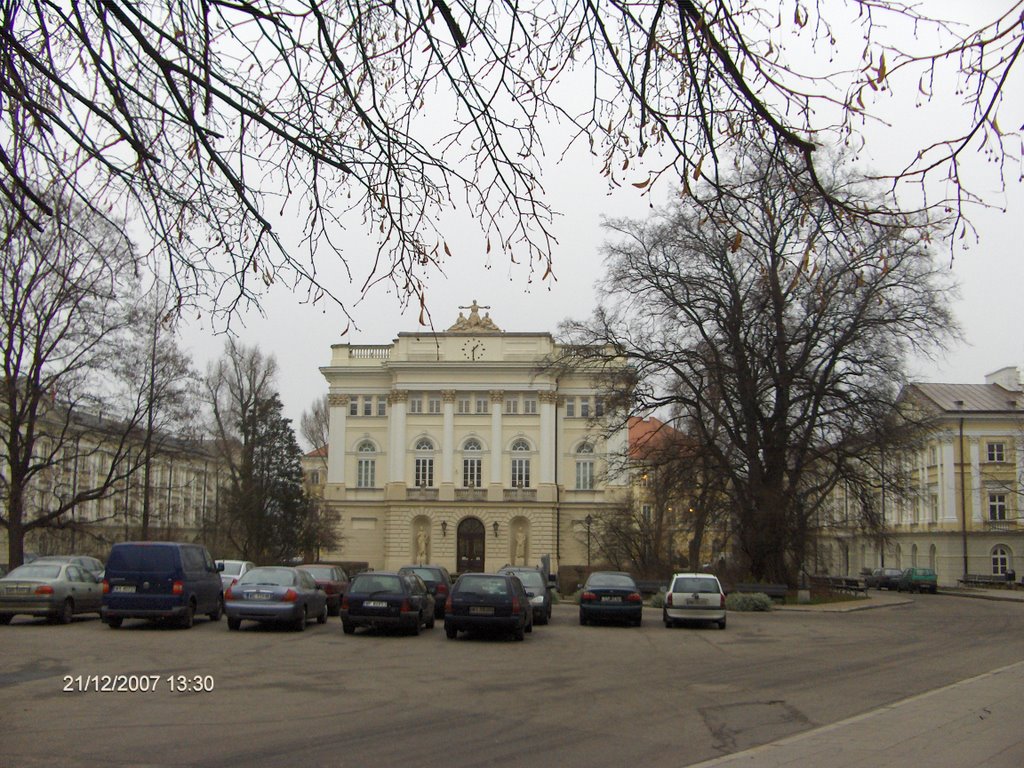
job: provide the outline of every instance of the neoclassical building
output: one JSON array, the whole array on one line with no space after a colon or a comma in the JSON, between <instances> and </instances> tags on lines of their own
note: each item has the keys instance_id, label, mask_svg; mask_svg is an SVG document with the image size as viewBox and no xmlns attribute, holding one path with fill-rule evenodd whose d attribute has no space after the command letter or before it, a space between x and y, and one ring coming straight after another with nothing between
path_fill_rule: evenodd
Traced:
<instances>
[{"instance_id":1,"label":"neoclassical building","mask_svg":"<svg viewBox=\"0 0 1024 768\"><path fill-rule=\"evenodd\" d=\"M322 554L322 558L367 563L374 568L396 568L412 562L435 562L454 572L492 570L511 563L535 565L548 558L552 569L586 562L586 519L622 498L626 479L608 475L608 457L625 454L627 429L609 430L603 422L604 404L586 368L556 369L546 363L571 351L558 345L549 333L504 331L474 302L448 330L435 333L400 333L392 343L379 345L334 344L331 364L320 369L329 387L330 427L323 498L339 523L339 550Z\"/></svg>"}]
</instances>

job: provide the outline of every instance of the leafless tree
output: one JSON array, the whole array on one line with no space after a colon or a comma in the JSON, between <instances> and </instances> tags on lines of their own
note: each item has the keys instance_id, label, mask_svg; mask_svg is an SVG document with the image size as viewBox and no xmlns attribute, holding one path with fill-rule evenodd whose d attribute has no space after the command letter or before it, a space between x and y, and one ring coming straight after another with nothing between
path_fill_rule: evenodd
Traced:
<instances>
[{"instance_id":1,"label":"leafless tree","mask_svg":"<svg viewBox=\"0 0 1024 768\"><path fill-rule=\"evenodd\" d=\"M849 0L845 3L714 0L522 3L294 0L121 3L114 0L67 4L30 0L3 4L0 28L0 96L4 116L0 154L0 193L35 227L53 212L42 189L57 184L95 210L142 222L186 300L209 292L224 310L257 298L264 282L302 280L315 300L331 291L320 279L325 257L338 257L358 286L391 279L404 297L424 298L423 270L446 259L450 251L438 214L460 204L480 223L485 241L550 275L552 246L551 215L542 187L542 159L577 141L591 151L609 184L651 190L659 181L683 187L717 175L737 136L765 135L787 146L821 192L831 188L818 180L820 148L853 141L864 122L897 122L875 98L903 105L955 91L963 101L960 122L946 115L951 132L908 148L908 161L887 174L895 180L949 179L954 210L973 197L960 170L965 156L984 152L1012 177L1007 161L1019 161L1019 145L999 118L1004 94L1021 89L1014 79L1024 36L1020 22L1024 0L1010 1L972 28L923 17L920 7L897 0ZM344 223L351 212L361 216L380 249L366 264L342 251ZM282 219L303 221L301 240L292 243L281 228ZM563 141L545 132L552 123L561 126Z\"/></svg>"},{"instance_id":2,"label":"leafless tree","mask_svg":"<svg viewBox=\"0 0 1024 768\"><path fill-rule=\"evenodd\" d=\"M300 421L300 431L303 438L312 449L325 449L329 442L329 413L328 398L326 394L313 402L309 410L303 412ZM323 456L325 463L327 456Z\"/></svg>"},{"instance_id":3,"label":"leafless tree","mask_svg":"<svg viewBox=\"0 0 1024 768\"><path fill-rule=\"evenodd\" d=\"M0 486L4 499L0 522L7 530L9 543L8 562L12 566L22 563L25 534L42 528L67 524L70 513L82 504L102 498L136 469L138 457L133 435L141 414L136 410L114 410L105 398L104 373L109 367L113 344L129 322L124 302L137 278L137 258L134 248L116 229L83 207L47 191L42 194L53 213L38 231L29 227L7 203L0 210L0 334L0 359L3 365L0 411ZM91 472L78 471L88 462Z\"/></svg>"},{"instance_id":4,"label":"leafless tree","mask_svg":"<svg viewBox=\"0 0 1024 768\"><path fill-rule=\"evenodd\" d=\"M899 434L896 402L909 353L930 354L957 330L949 311L948 274L933 262L928 222L907 215L883 225L850 218L816 192L816 183L805 175L795 176L769 152L754 148L717 187L698 191L646 221L618 221L608 225L615 241L606 246L607 271L602 281L601 307L589 321L567 323L564 329L572 342L599 359L610 348L615 369L624 355L632 363L637 382L630 394L637 413L670 407L725 477L733 508L736 541L755 578L791 582L804 561L813 516L841 479L849 479L871 445ZM865 200L860 184L838 177L830 181L830 196Z\"/></svg>"}]
</instances>

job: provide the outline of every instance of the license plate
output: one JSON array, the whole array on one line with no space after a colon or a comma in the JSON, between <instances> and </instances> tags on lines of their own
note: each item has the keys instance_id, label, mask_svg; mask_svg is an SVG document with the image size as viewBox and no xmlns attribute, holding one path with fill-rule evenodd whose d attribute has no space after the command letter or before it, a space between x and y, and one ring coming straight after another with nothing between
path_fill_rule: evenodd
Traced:
<instances>
[{"instance_id":1,"label":"license plate","mask_svg":"<svg viewBox=\"0 0 1024 768\"><path fill-rule=\"evenodd\" d=\"M469 612L474 615L494 615L494 608L492 607L471 606Z\"/></svg>"},{"instance_id":2,"label":"license plate","mask_svg":"<svg viewBox=\"0 0 1024 768\"><path fill-rule=\"evenodd\" d=\"M269 600L273 598L273 594L268 592L255 592L251 593L248 593L248 598L254 600Z\"/></svg>"},{"instance_id":3,"label":"license plate","mask_svg":"<svg viewBox=\"0 0 1024 768\"><path fill-rule=\"evenodd\" d=\"M115 585L111 588L113 592L124 593L133 593L137 591L135 585Z\"/></svg>"},{"instance_id":4,"label":"license plate","mask_svg":"<svg viewBox=\"0 0 1024 768\"><path fill-rule=\"evenodd\" d=\"M602 596L601 601L604 602L622 602L622 598L618 596Z\"/></svg>"},{"instance_id":5,"label":"license plate","mask_svg":"<svg viewBox=\"0 0 1024 768\"><path fill-rule=\"evenodd\" d=\"M363 603L364 607L371 608L387 608L389 604L385 601L372 601L366 601Z\"/></svg>"},{"instance_id":6,"label":"license plate","mask_svg":"<svg viewBox=\"0 0 1024 768\"><path fill-rule=\"evenodd\" d=\"M685 600L687 605L702 605L703 601L699 598L689 598Z\"/></svg>"}]
</instances>

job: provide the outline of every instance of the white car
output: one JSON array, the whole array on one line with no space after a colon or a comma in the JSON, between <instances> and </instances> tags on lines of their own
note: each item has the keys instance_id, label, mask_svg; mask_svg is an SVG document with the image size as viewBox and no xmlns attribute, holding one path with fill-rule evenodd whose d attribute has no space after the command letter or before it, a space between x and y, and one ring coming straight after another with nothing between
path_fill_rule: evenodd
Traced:
<instances>
[{"instance_id":1,"label":"white car","mask_svg":"<svg viewBox=\"0 0 1024 768\"><path fill-rule=\"evenodd\" d=\"M223 569L220 574L223 589L227 589L250 570L256 567L254 563L250 561L234 560L217 560L216 562L219 567L223 563Z\"/></svg>"},{"instance_id":2,"label":"white car","mask_svg":"<svg viewBox=\"0 0 1024 768\"><path fill-rule=\"evenodd\" d=\"M667 628L682 622L691 620L717 623L720 629L726 629L726 617L725 594L717 577L712 574L702 573L678 573L673 576L671 585L666 593L663 611L663 620Z\"/></svg>"}]
</instances>

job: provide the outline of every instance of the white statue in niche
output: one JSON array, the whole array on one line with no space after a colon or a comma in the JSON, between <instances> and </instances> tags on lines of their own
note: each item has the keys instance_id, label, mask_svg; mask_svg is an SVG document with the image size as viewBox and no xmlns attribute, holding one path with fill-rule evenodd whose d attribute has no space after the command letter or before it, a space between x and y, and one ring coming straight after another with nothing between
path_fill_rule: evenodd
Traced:
<instances>
[{"instance_id":1,"label":"white statue in niche","mask_svg":"<svg viewBox=\"0 0 1024 768\"><path fill-rule=\"evenodd\" d=\"M522 565L526 566L526 536L525 527L520 527L515 534L515 547L513 560L513 564Z\"/></svg>"},{"instance_id":2,"label":"white statue in niche","mask_svg":"<svg viewBox=\"0 0 1024 768\"><path fill-rule=\"evenodd\" d=\"M428 556L429 536L425 526L421 526L418 531L416 538L417 546L417 554L416 556L418 564L423 564L427 562Z\"/></svg>"}]
</instances>

